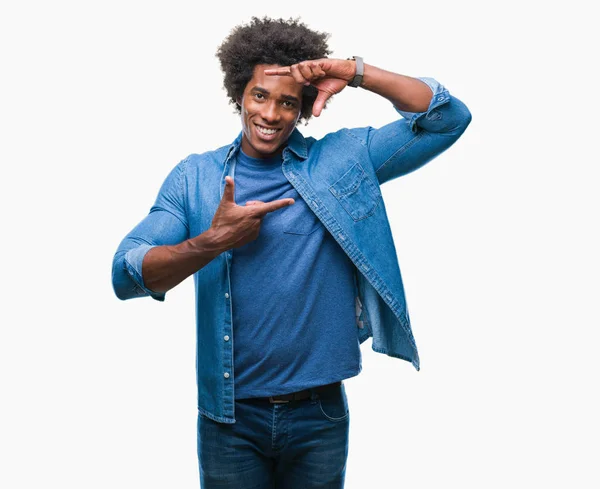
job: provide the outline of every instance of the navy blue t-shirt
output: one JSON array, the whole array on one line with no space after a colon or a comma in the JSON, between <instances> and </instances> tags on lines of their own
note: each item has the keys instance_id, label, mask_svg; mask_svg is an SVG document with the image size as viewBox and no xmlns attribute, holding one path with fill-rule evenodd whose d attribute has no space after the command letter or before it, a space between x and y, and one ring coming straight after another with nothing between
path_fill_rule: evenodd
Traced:
<instances>
[{"instance_id":1,"label":"navy blue t-shirt","mask_svg":"<svg viewBox=\"0 0 600 489\"><path fill-rule=\"evenodd\" d=\"M355 376L361 371L361 353L356 331L354 265L282 173L282 157L267 159L250 158L240 150L234 175L236 204L243 205L250 200L270 201L290 197L296 199L294 204L267 214L263 219L258 239L232 251L231 286L231 300L233 316L234 380L236 399L268 396L289 393Z\"/></svg>"}]
</instances>

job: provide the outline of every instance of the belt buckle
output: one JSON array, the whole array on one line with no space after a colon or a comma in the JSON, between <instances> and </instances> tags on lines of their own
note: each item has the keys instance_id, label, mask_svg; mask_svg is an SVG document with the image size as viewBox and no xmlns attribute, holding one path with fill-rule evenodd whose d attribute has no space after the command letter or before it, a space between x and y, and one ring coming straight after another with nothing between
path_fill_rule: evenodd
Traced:
<instances>
[{"instance_id":1,"label":"belt buckle","mask_svg":"<svg viewBox=\"0 0 600 489\"><path fill-rule=\"evenodd\" d=\"M269 398L269 402L275 404L284 403L288 403L291 401L286 400L282 400L274 399L273 396L270 396Z\"/></svg>"}]
</instances>

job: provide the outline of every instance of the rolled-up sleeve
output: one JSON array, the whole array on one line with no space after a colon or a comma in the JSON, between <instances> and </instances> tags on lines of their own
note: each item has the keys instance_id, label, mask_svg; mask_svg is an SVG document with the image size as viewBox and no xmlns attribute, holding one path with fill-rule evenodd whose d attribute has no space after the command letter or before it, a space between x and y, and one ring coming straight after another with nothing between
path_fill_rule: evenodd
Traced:
<instances>
[{"instance_id":1,"label":"rolled-up sleeve","mask_svg":"<svg viewBox=\"0 0 600 489\"><path fill-rule=\"evenodd\" d=\"M365 136L365 144L368 148L369 158L380 184L409 173L421 167L454 144L465 131L471 120L471 113L464 103L450 94L446 88L434 79L418 78L432 89L432 97L427 111L416 113L402 111L394 107L402 118L379 128L368 127Z\"/></svg>"},{"instance_id":2,"label":"rolled-up sleeve","mask_svg":"<svg viewBox=\"0 0 600 489\"><path fill-rule=\"evenodd\" d=\"M396 111L406 119L412 132L417 132L418 128L417 121L427 115L434 109L446 103L449 98L449 94L445 87L435 80L436 79L425 77L419 77L418 79L427 85L432 91L432 97L427 111L415 113L403 111L395 107Z\"/></svg>"},{"instance_id":3,"label":"rolled-up sleeve","mask_svg":"<svg viewBox=\"0 0 600 489\"><path fill-rule=\"evenodd\" d=\"M157 198L148 215L129 232L121 242L113 258L112 269L112 283L115 294L119 299L124 300L132 298L149 296L156 300L165 301L165 293L155 292L145 287L142 271L142 263L147 252L154 247L164 245L176 245L189 238L189 229L186 211L186 198L184 189L186 160L182 160L169 174L160 188Z\"/></svg>"}]
</instances>

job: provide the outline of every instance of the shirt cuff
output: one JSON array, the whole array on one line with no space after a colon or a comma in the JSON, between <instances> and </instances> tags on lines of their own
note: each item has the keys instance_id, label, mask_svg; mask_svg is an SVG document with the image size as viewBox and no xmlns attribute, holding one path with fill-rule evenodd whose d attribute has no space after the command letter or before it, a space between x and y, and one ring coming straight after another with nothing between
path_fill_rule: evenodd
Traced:
<instances>
[{"instance_id":1,"label":"shirt cuff","mask_svg":"<svg viewBox=\"0 0 600 489\"><path fill-rule=\"evenodd\" d=\"M144 244L130 250L125 254L124 259L125 267L131 277L139 289L154 299L160 301L165 301L165 293L163 292L157 293L145 287L142 274L142 264L144 257L149 250L156 246L152 245L148 245Z\"/></svg>"},{"instance_id":2,"label":"shirt cuff","mask_svg":"<svg viewBox=\"0 0 600 489\"><path fill-rule=\"evenodd\" d=\"M394 106L395 110L406 119L409 123L410 128L412 132L417 132L418 128L417 122L423 117L429 116L430 112L436 108L447 103L451 99L447 89L433 78L423 77L418 77L416 78L428 85L431 90L432 90L433 94L427 111L418 113L402 111Z\"/></svg>"}]
</instances>

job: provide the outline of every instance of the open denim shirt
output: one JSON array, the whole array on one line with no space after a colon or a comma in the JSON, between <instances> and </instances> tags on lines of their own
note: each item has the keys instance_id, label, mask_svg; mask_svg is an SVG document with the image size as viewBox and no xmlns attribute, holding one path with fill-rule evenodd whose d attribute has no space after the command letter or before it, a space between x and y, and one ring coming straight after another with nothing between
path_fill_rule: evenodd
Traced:
<instances>
[{"instance_id":1,"label":"open denim shirt","mask_svg":"<svg viewBox=\"0 0 600 489\"><path fill-rule=\"evenodd\" d=\"M306 138L295 128L283 152L282 172L355 265L357 333L360 343L371 337L374 351L409 361L419 370L419 358L410 323L395 247L380 188L381 184L417 169L450 147L464 132L471 119L469 109L434 79L419 78L434 91L428 110L420 113L398 111L403 117L378 129L371 127L341 129L320 139ZM209 227L221 199L227 175L234 176L236 155L240 148L242 137L241 132L232 144L201 154L192 154L175 166L166 178L148 215L121 242L114 256L112 274L114 291L120 300L148 296L160 301L165 300L165 294L146 289L142 275L142 260L150 248L161 245L174 245L205 232ZM230 293L230 272L232 251L222 253L194 274L197 336L196 363L199 412L218 422L234 423L234 394L232 300Z\"/></svg>"}]
</instances>

